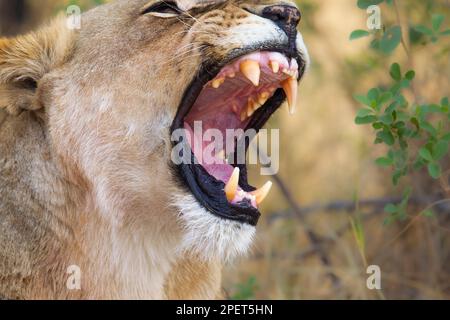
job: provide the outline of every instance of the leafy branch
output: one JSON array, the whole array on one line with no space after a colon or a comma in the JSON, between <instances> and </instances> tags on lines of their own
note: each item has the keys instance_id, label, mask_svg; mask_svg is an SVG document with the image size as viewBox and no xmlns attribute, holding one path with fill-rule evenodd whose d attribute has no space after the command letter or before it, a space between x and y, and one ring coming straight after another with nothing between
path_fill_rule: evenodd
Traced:
<instances>
[{"instance_id":1,"label":"leafy branch","mask_svg":"<svg viewBox=\"0 0 450 320\"><path fill-rule=\"evenodd\" d=\"M390 85L379 86L372 88L364 95L354 95L355 99L364 107L357 112L355 122L359 125L371 125L375 134L374 144L384 144L388 151L386 155L375 160L378 166L392 168L392 182L396 187L399 183L400 179L411 174L416 171L425 170L434 179L439 179L442 175L443 158L449 154L450 132L449 124L450 116L450 107L448 97L444 97L437 103L423 103L419 104L415 101L408 101L404 91L409 90L416 96L413 84L416 74L414 68L403 73L400 64L395 63L390 66L389 72L391 79ZM397 48L401 44L411 63L411 54L403 35L398 6L395 0L358 0L358 8L365 9L372 5L378 5L384 2L394 8L397 19L397 23L389 27L383 26L382 30L375 31L357 30L353 31L350 36L351 40L372 36L370 47L377 52L386 55L392 54ZM409 26L408 34L412 43L435 44L443 37L450 35L450 29L443 29L444 16L440 14L434 14L431 18L431 26L413 25ZM387 204L385 210L389 215L385 222L407 219L406 212L409 200L413 191L409 186L403 193L403 200L398 204Z\"/></svg>"}]
</instances>

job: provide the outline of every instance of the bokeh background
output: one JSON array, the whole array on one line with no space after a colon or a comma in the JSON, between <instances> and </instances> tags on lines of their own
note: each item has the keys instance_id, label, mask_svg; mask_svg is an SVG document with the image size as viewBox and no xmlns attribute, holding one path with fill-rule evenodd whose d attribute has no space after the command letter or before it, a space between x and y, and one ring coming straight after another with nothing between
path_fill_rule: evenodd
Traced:
<instances>
[{"instance_id":1,"label":"bokeh background","mask_svg":"<svg viewBox=\"0 0 450 320\"><path fill-rule=\"evenodd\" d=\"M373 161L387 151L381 146L375 146L373 132L369 126L356 126L354 120L359 105L353 98L354 93L365 93L371 87L390 82L387 70L394 61L416 69L415 91L425 101L438 101L444 96L449 95L450 49L449 37L438 45L416 46L409 57L400 49L387 57L369 48L369 38L351 42L348 37L353 30L366 28L367 13L357 7L356 0L298 0L303 16L300 28L310 51L312 65L300 88L298 113L289 117L287 110L282 110L269 122L268 127L281 129L281 155L280 172L270 179L275 182L275 188L263 207L264 216L259 226L257 239L250 255L225 268L224 287L229 298L254 299L450 299L450 208L445 205L436 206L432 217L418 214L432 202L438 194L440 199L449 197L448 179L437 183L419 173L405 179L402 186L413 185L415 190L406 219L389 224L385 223L387 215L383 209L387 203L399 201L402 189L393 187L389 170L377 167ZM11 36L31 30L71 4L79 4L84 11L103 2L88 0L73 1L57 0L0 0L0 35ZM446 0L396 0L396 11L385 5L381 5L383 24L395 21L427 24L432 14L438 12L444 15L447 28L450 24L450 2ZM379 265L382 272L382 290L369 290L366 285L368 265ZM253 168L251 180L260 186L267 178L259 176L257 168Z\"/></svg>"}]
</instances>

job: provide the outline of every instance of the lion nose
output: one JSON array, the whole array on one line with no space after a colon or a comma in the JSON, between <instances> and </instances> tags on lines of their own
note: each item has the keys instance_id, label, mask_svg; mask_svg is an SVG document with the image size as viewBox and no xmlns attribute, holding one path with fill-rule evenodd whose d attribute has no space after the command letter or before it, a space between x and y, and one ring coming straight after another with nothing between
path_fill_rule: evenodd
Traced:
<instances>
[{"instance_id":1,"label":"lion nose","mask_svg":"<svg viewBox=\"0 0 450 320\"><path fill-rule=\"evenodd\" d=\"M294 50L297 34L297 27L301 19L301 13L296 7L289 5L275 5L264 8L262 12L262 16L267 19L271 20L277 24L286 34L289 40L289 46Z\"/></svg>"}]
</instances>

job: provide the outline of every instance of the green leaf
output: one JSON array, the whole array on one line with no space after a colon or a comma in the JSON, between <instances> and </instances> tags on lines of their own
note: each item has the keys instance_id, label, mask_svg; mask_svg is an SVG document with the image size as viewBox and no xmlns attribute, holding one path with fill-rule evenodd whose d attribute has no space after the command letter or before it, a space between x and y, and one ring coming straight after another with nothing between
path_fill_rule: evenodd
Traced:
<instances>
[{"instance_id":1,"label":"green leaf","mask_svg":"<svg viewBox=\"0 0 450 320\"><path fill-rule=\"evenodd\" d=\"M354 95L354 99L360 103L367 106L370 106L370 102L369 100L366 96L360 95Z\"/></svg>"},{"instance_id":2,"label":"green leaf","mask_svg":"<svg viewBox=\"0 0 450 320\"><path fill-rule=\"evenodd\" d=\"M380 43L380 48L383 53L388 54L392 53L398 46L401 42L402 35L401 28L400 26L395 26L388 29L383 36Z\"/></svg>"},{"instance_id":3,"label":"green leaf","mask_svg":"<svg viewBox=\"0 0 450 320\"><path fill-rule=\"evenodd\" d=\"M382 93L380 97L379 98L379 102L380 104L384 104L388 102L388 101L392 99L392 93L389 91Z\"/></svg>"},{"instance_id":4,"label":"green leaf","mask_svg":"<svg viewBox=\"0 0 450 320\"><path fill-rule=\"evenodd\" d=\"M428 164L428 171L430 176L435 179L439 179L441 175L441 166L437 163L433 162Z\"/></svg>"},{"instance_id":5,"label":"green leaf","mask_svg":"<svg viewBox=\"0 0 450 320\"><path fill-rule=\"evenodd\" d=\"M397 81L400 81L402 78L400 65L398 63L394 63L393 65L392 63L390 70L390 74L393 79Z\"/></svg>"},{"instance_id":6,"label":"green leaf","mask_svg":"<svg viewBox=\"0 0 450 320\"><path fill-rule=\"evenodd\" d=\"M406 79L412 81L415 77L415 71L413 70L411 70L407 72L405 76Z\"/></svg>"},{"instance_id":7,"label":"green leaf","mask_svg":"<svg viewBox=\"0 0 450 320\"><path fill-rule=\"evenodd\" d=\"M372 125L375 130L378 130L383 128L385 126L380 122L375 122L377 123L373 123L373 125ZM450 141L450 136L449 139Z\"/></svg>"},{"instance_id":8,"label":"green leaf","mask_svg":"<svg viewBox=\"0 0 450 320\"><path fill-rule=\"evenodd\" d=\"M392 204L388 204L384 207L384 211L390 214L394 214L398 212L398 209L396 205Z\"/></svg>"},{"instance_id":9,"label":"green leaf","mask_svg":"<svg viewBox=\"0 0 450 320\"><path fill-rule=\"evenodd\" d=\"M430 135L434 137L435 136L438 134L437 130L433 125L426 121L421 121L420 125L422 129L429 133Z\"/></svg>"},{"instance_id":10,"label":"green leaf","mask_svg":"<svg viewBox=\"0 0 450 320\"><path fill-rule=\"evenodd\" d=\"M441 32L440 35L443 36L449 36L450 34L450 29L448 29L446 30Z\"/></svg>"},{"instance_id":11,"label":"green leaf","mask_svg":"<svg viewBox=\"0 0 450 320\"><path fill-rule=\"evenodd\" d=\"M443 135L441 140L443 140L447 142L448 143L450 143L450 132L447 133Z\"/></svg>"},{"instance_id":12,"label":"green leaf","mask_svg":"<svg viewBox=\"0 0 450 320\"><path fill-rule=\"evenodd\" d=\"M394 145L395 141L395 139L393 135L390 131L386 130L383 131L378 133L377 136L379 138L388 145L390 146Z\"/></svg>"},{"instance_id":13,"label":"green leaf","mask_svg":"<svg viewBox=\"0 0 450 320\"><path fill-rule=\"evenodd\" d=\"M381 157L381 158L376 159L376 164L379 166L383 167L387 167L393 165L393 160L389 158L385 157Z\"/></svg>"},{"instance_id":14,"label":"green leaf","mask_svg":"<svg viewBox=\"0 0 450 320\"><path fill-rule=\"evenodd\" d=\"M441 27L445 17L443 16L445 15L438 14L434 14L432 17L432 27L434 31L438 31Z\"/></svg>"},{"instance_id":15,"label":"green leaf","mask_svg":"<svg viewBox=\"0 0 450 320\"><path fill-rule=\"evenodd\" d=\"M433 31L430 29L422 25L418 25L414 27L415 30L420 33L424 34L428 36L432 36L433 35Z\"/></svg>"},{"instance_id":16,"label":"green leaf","mask_svg":"<svg viewBox=\"0 0 450 320\"><path fill-rule=\"evenodd\" d=\"M355 119L355 123L359 125L368 124L372 123L376 121L377 121L377 117L372 115L363 117L358 117Z\"/></svg>"},{"instance_id":17,"label":"green leaf","mask_svg":"<svg viewBox=\"0 0 450 320\"><path fill-rule=\"evenodd\" d=\"M392 114L393 113L386 113L380 117L380 121L384 124L386 125L390 125L394 122L394 118Z\"/></svg>"},{"instance_id":18,"label":"green leaf","mask_svg":"<svg viewBox=\"0 0 450 320\"><path fill-rule=\"evenodd\" d=\"M354 40L365 37L369 36L371 34L368 31L364 30L356 30L352 32L350 36L350 40Z\"/></svg>"},{"instance_id":19,"label":"green leaf","mask_svg":"<svg viewBox=\"0 0 450 320\"><path fill-rule=\"evenodd\" d=\"M379 90L378 88L373 88L369 90L367 97L370 100L377 100L379 96L380 91Z\"/></svg>"},{"instance_id":20,"label":"green leaf","mask_svg":"<svg viewBox=\"0 0 450 320\"><path fill-rule=\"evenodd\" d=\"M422 147L419 151L419 155L425 160L429 162L433 161L433 157L431 153L426 147Z\"/></svg>"},{"instance_id":21,"label":"green leaf","mask_svg":"<svg viewBox=\"0 0 450 320\"><path fill-rule=\"evenodd\" d=\"M440 140L434 145L432 155L433 155L433 159L437 161L441 160L448 152L449 143L448 142L444 140Z\"/></svg>"},{"instance_id":22,"label":"green leaf","mask_svg":"<svg viewBox=\"0 0 450 320\"><path fill-rule=\"evenodd\" d=\"M365 108L363 109L358 110L357 114L357 118L360 118L365 117L370 115L374 115L373 114L374 111L372 109Z\"/></svg>"}]
</instances>

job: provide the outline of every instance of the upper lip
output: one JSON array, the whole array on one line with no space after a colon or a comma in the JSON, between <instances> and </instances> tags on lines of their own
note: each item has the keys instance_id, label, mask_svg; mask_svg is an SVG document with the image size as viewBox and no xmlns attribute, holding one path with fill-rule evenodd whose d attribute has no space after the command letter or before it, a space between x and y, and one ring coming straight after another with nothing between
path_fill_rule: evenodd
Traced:
<instances>
[{"instance_id":1,"label":"upper lip","mask_svg":"<svg viewBox=\"0 0 450 320\"><path fill-rule=\"evenodd\" d=\"M251 225L256 225L260 217L260 213L257 209L250 205L246 206L245 204L238 206L233 205L225 201L217 201L217 199L226 200L223 191L223 183L208 174L201 165L195 164L180 164L176 168L184 182L190 189L191 192L202 205L213 214L222 218L247 223ZM217 76L221 69L232 61L250 53L264 50L278 52L290 58L295 58L299 66L299 77L303 75L305 67L304 59L298 54L292 57L286 47L267 44L254 47L249 47L245 49L234 50L226 58L219 62L203 64L198 74L188 87L185 92L172 125L171 132L184 126L184 119L193 106L205 85ZM281 90L277 90L273 97L268 100L263 108L259 109L255 115L248 124L246 128L252 128L258 131L278 108L286 98L285 93ZM250 192L255 190L247 182L247 174L245 165L240 165L241 175L239 184L245 191ZM201 176L202 183L208 186L207 190L201 187L198 182Z\"/></svg>"}]
</instances>

